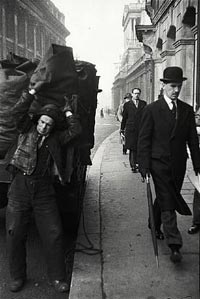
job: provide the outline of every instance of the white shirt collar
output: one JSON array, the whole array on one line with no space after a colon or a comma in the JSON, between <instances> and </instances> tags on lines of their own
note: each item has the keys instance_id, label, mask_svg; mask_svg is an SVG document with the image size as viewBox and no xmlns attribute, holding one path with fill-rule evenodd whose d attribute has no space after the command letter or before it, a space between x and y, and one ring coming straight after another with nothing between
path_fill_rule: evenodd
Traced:
<instances>
[{"instance_id":1,"label":"white shirt collar","mask_svg":"<svg viewBox=\"0 0 200 299\"><path fill-rule=\"evenodd\" d=\"M164 98L168 105L170 109L171 110L173 106L172 103L172 100L164 94L164 96L163 94ZM175 104L177 108L177 101L175 100L173 100L173 101Z\"/></svg>"}]
</instances>

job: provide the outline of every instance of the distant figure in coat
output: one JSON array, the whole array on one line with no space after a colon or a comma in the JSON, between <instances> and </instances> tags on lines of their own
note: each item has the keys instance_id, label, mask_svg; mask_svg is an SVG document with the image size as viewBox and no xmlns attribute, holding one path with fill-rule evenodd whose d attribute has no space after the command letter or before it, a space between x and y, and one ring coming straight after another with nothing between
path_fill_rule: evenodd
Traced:
<instances>
[{"instance_id":1,"label":"distant figure in coat","mask_svg":"<svg viewBox=\"0 0 200 299\"><path fill-rule=\"evenodd\" d=\"M187 145L190 151L194 169L197 175L200 171L200 160L198 139L195 122L194 112L192 107L178 98L182 86L182 82L187 79L183 75L182 69L178 67L167 67L164 71L162 80L163 84L163 95L156 101L148 105L145 109L142 117L138 143L138 153L139 169L143 178L151 174L154 183L156 196L154 204L155 222L157 238L162 239L165 237L167 244L171 250L170 260L175 263L182 261L182 256L180 252L182 245L182 237L177 225L177 218L176 211L183 215L191 215L191 211L180 193L185 175L187 158L188 158ZM163 223L164 237L160 229L161 222Z\"/></svg>"},{"instance_id":2,"label":"distant figure in coat","mask_svg":"<svg viewBox=\"0 0 200 299\"><path fill-rule=\"evenodd\" d=\"M132 97L131 93L126 93L124 97L124 101L119 105L117 112L117 118L120 122L120 123L122 122L123 114L124 104L132 99ZM127 149L125 145L125 137L123 133L122 131L121 133L121 127L120 129L120 134L122 142L123 150L123 154L126 154L127 153Z\"/></svg>"},{"instance_id":3,"label":"distant figure in coat","mask_svg":"<svg viewBox=\"0 0 200 299\"><path fill-rule=\"evenodd\" d=\"M103 108L101 108L100 113L100 117L103 118L104 118L104 113Z\"/></svg>"},{"instance_id":4,"label":"distant figure in coat","mask_svg":"<svg viewBox=\"0 0 200 299\"><path fill-rule=\"evenodd\" d=\"M130 150L129 151L129 160L130 166L133 172L137 172L137 142L138 138L139 126L143 110L143 109L146 105L146 102L140 99L141 89L139 88L133 88L132 91L132 96L131 100L124 104L124 107L122 116L121 129L121 133L125 135L125 147Z\"/></svg>"}]
</instances>

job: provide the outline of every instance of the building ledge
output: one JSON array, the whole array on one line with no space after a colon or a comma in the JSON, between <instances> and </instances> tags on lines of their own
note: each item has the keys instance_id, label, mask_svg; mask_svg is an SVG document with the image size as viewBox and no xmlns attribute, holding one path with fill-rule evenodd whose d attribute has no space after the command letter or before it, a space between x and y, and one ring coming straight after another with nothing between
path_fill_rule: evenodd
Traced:
<instances>
[{"instance_id":1,"label":"building ledge","mask_svg":"<svg viewBox=\"0 0 200 299\"><path fill-rule=\"evenodd\" d=\"M194 45L195 44L195 40L192 38L188 38L190 39L180 39L174 42L173 45L175 48L176 48L182 45Z\"/></svg>"},{"instance_id":2,"label":"building ledge","mask_svg":"<svg viewBox=\"0 0 200 299\"><path fill-rule=\"evenodd\" d=\"M153 25L137 25L135 26L136 30L136 34L137 38L139 41L139 42L143 42L143 35L147 33L154 33L156 31L156 27Z\"/></svg>"}]
</instances>

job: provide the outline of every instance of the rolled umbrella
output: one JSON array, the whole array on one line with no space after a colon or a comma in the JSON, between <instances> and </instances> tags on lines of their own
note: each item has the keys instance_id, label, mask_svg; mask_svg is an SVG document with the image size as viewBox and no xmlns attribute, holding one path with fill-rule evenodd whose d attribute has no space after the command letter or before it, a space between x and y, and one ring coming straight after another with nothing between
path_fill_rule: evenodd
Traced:
<instances>
[{"instance_id":1,"label":"rolled umbrella","mask_svg":"<svg viewBox=\"0 0 200 299\"><path fill-rule=\"evenodd\" d=\"M155 256L156 260L157 268L159 267L158 252L158 248L156 235L155 224L153 208L153 204L151 188L150 181L150 177L147 175L146 177L147 191L148 206L149 216L149 221L151 232L152 240L154 251Z\"/></svg>"}]
</instances>

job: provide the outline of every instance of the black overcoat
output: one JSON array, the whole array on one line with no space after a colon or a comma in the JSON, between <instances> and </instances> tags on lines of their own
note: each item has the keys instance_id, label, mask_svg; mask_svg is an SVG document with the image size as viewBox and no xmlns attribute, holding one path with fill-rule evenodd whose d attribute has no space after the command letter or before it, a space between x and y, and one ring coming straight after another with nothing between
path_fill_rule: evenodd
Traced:
<instances>
[{"instance_id":1,"label":"black overcoat","mask_svg":"<svg viewBox=\"0 0 200 299\"><path fill-rule=\"evenodd\" d=\"M121 130L125 130L125 147L128 149L135 150L137 149L138 131L143 109L145 107L146 103L146 102L142 100L138 100L138 107L136 107L132 99L124 104L123 112L122 115Z\"/></svg>"},{"instance_id":2,"label":"black overcoat","mask_svg":"<svg viewBox=\"0 0 200 299\"><path fill-rule=\"evenodd\" d=\"M161 210L165 210L176 209L180 214L187 215L191 215L191 212L185 201L180 193L186 169L186 164L188 156L187 146L189 147L194 169L200 168L200 156L198 138L196 128L193 108L183 101L177 100L177 120L175 120L164 98L162 98L148 105L144 110L142 118L138 142L138 157L139 167L149 169L153 179L157 198L160 204Z\"/></svg>"}]
</instances>

